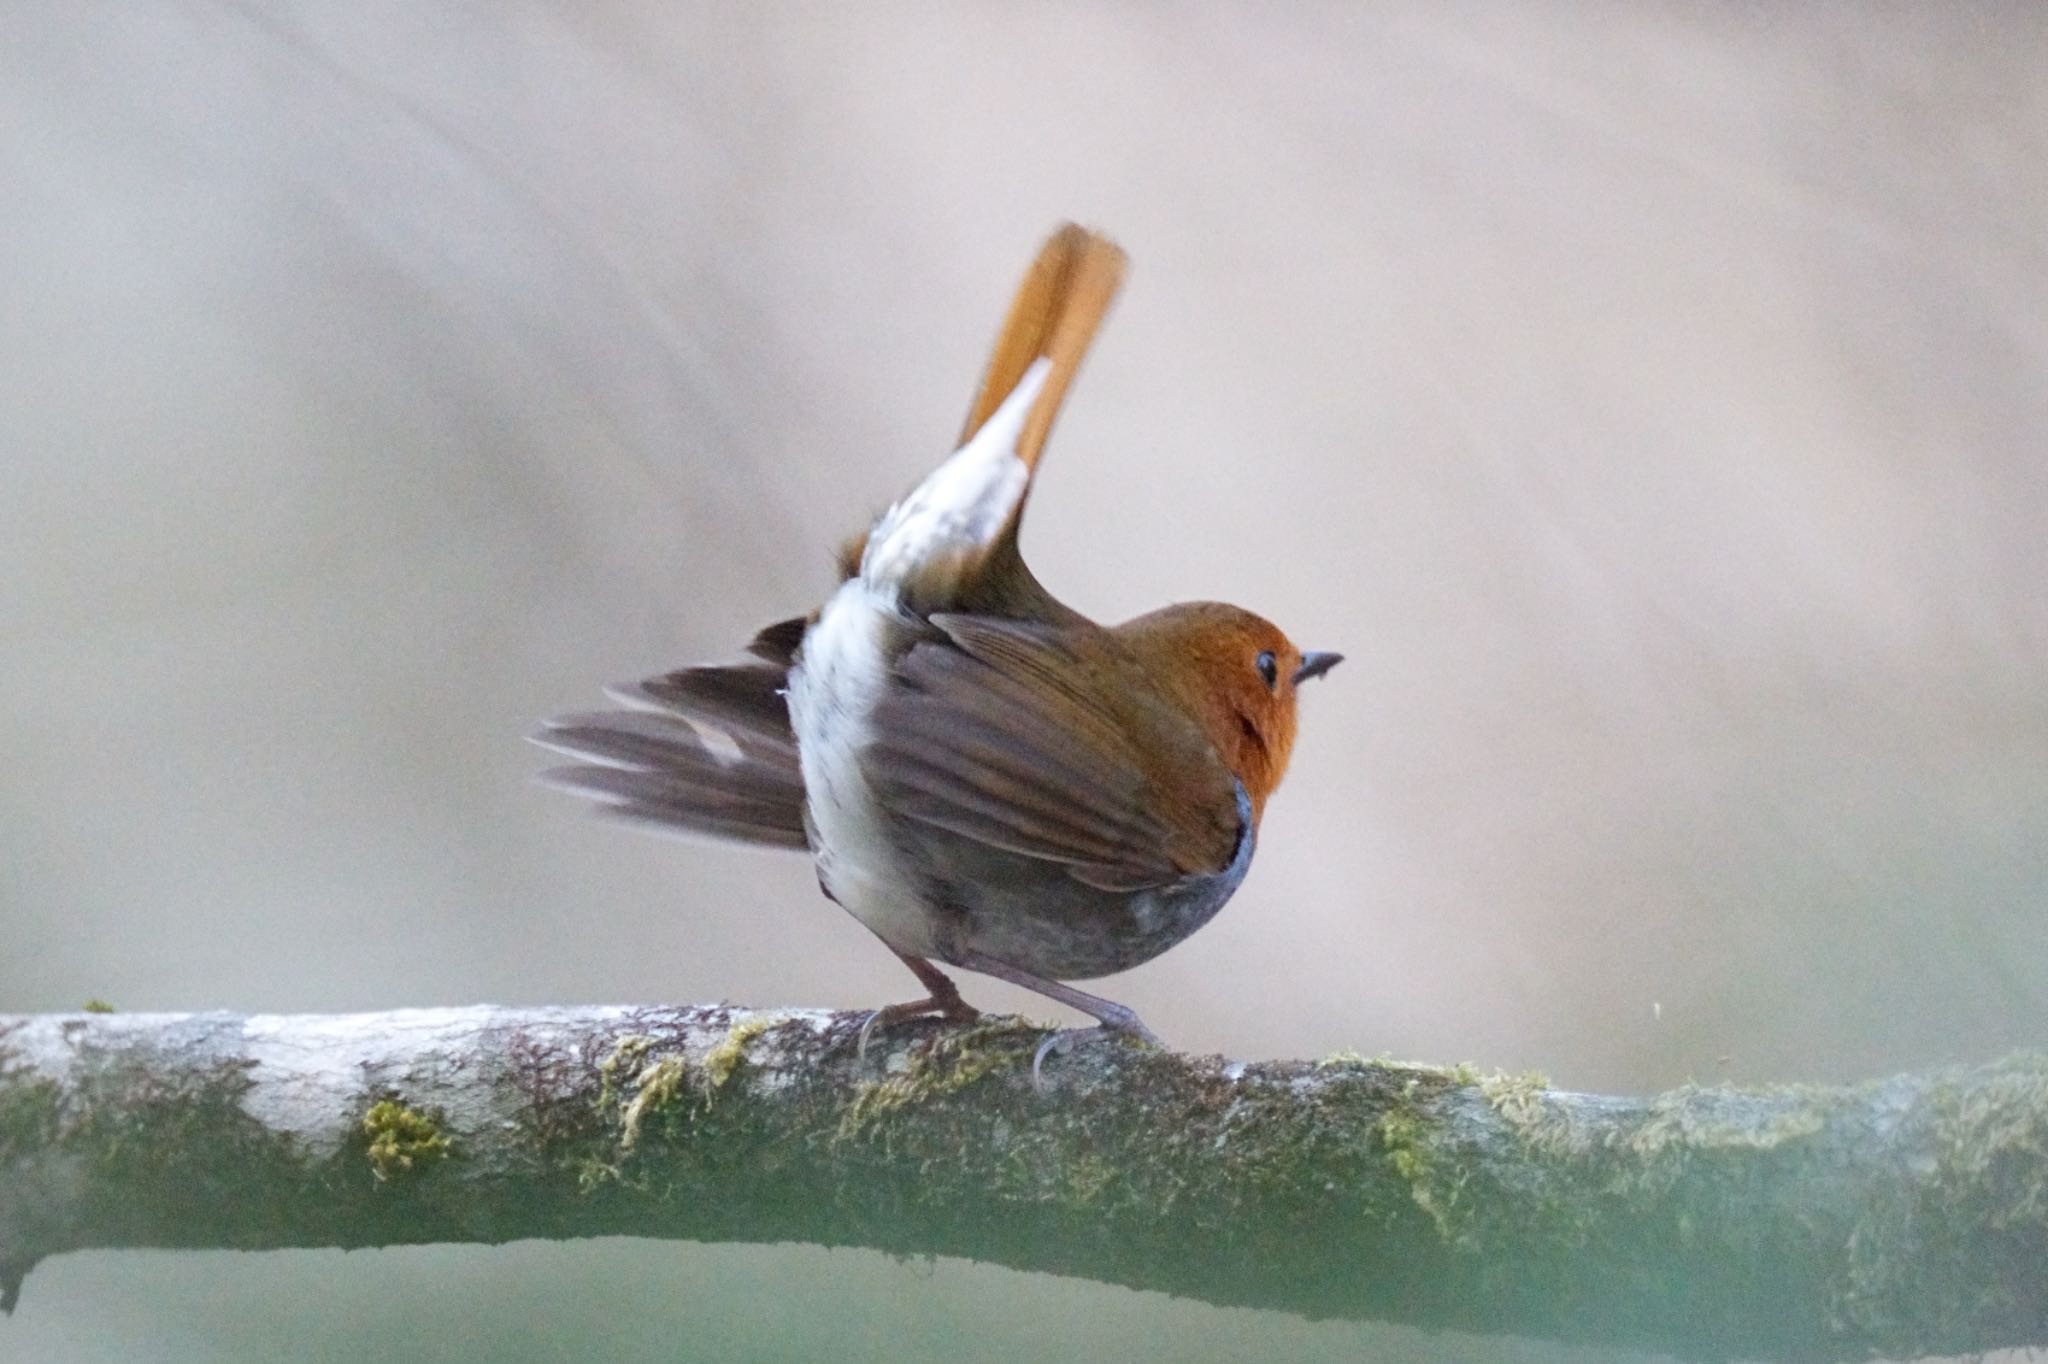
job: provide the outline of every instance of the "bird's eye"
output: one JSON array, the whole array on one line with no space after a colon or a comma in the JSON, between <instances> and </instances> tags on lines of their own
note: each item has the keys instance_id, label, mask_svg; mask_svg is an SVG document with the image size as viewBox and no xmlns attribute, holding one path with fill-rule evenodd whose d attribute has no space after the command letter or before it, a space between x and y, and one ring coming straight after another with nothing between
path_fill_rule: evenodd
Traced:
<instances>
[{"instance_id":1,"label":"bird's eye","mask_svg":"<svg viewBox=\"0 0 2048 1364\"><path fill-rule=\"evenodd\" d=\"M1260 675L1270 691L1277 690L1278 673L1276 657L1272 651L1263 651L1257 656L1256 665Z\"/></svg>"}]
</instances>

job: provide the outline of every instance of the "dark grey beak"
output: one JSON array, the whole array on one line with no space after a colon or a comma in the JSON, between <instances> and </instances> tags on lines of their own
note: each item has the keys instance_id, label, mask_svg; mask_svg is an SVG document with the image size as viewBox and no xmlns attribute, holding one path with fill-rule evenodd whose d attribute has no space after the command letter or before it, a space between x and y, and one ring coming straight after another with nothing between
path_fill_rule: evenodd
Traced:
<instances>
[{"instance_id":1,"label":"dark grey beak","mask_svg":"<svg viewBox=\"0 0 2048 1364\"><path fill-rule=\"evenodd\" d=\"M1301 664L1294 674L1292 681L1297 685L1305 681L1322 676L1343 660L1343 654L1323 651L1305 652Z\"/></svg>"}]
</instances>

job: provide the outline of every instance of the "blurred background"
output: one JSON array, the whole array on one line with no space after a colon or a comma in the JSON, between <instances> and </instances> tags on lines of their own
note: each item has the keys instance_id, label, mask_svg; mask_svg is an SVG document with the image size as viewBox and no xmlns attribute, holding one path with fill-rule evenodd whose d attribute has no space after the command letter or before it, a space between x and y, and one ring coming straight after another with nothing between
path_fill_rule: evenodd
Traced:
<instances>
[{"instance_id":1,"label":"blurred background","mask_svg":"<svg viewBox=\"0 0 2048 1364\"><path fill-rule=\"evenodd\" d=\"M1848 1080L2042 1044L2048 949L2048 10L2028 5L1329 5L15 4L0 67L0 1010L359 1010L402 1005L686 1000L867 1007L912 993L900 964L818 893L804 858L635 835L534 787L526 729L623 678L734 654L758 625L807 609L829 588L831 549L946 453L1017 275L1054 222L1073 216L1120 238L1135 272L1056 433L1024 547L1055 592L1106 620L1192 596L1236 600L1351 661L1307 694L1298 753L1246 887L1212 927L1108 988L1178 1046L1251 1058L1357 1051L1545 1072L1568 1088L1650 1091L1688 1081ZM961 1264L817 1250L608 1243L372 1252L63 1256L33 1275L0 1354L33 1360L1158 1357L1554 1360L1587 1352L1234 1311ZM975 979L970 999L1050 1017L1050 1006Z\"/></svg>"}]
</instances>

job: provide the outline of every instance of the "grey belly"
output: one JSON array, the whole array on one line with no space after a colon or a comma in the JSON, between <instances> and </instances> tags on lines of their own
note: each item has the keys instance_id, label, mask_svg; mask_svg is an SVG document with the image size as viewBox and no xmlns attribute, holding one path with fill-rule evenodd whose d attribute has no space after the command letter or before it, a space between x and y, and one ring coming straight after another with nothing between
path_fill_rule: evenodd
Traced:
<instances>
[{"instance_id":1,"label":"grey belly","mask_svg":"<svg viewBox=\"0 0 2048 1364\"><path fill-rule=\"evenodd\" d=\"M1223 871L1137 891L1107 891L1077 882L1058 864L1016 854L923 827L916 832L918 873L940 923L941 948L969 948L1031 973L1061 980L1087 979L1121 972L1159 955L1210 921L1242 883L1254 850L1249 801L1239 790L1242 835L1231 863Z\"/></svg>"}]
</instances>

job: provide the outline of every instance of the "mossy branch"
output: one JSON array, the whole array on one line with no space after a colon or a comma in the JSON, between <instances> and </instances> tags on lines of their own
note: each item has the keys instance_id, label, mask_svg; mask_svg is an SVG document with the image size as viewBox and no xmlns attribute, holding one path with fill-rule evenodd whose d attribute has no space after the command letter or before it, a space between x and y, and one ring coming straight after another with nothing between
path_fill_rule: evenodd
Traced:
<instances>
[{"instance_id":1,"label":"mossy branch","mask_svg":"<svg viewBox=\"0 0 2048 1364\"><path fill-rule=\"evenodd\" d=\"M860 1067L853 1056L859 1015L715 1008L456 1009L341 1016L77 1015L0 1018L0 1305L11 1307L23 1275L40 1257L86 1247L303 1248L622 1234L714 1241L805 1241L972 1259L1311 1315L1385 1320L1653 1349L1694 1358L1853 1359L2048 1345L2048 1059L2035 1056L1846 1088L1686 1089L1644 1100L1564 1093L1523 1078L1361 1060L1242 1064L1106 1045L1053 1061L1042 1094L1027 1079L1039 1030L1014 1020L892 1029Z\"/></svg>"}]
</instances>

